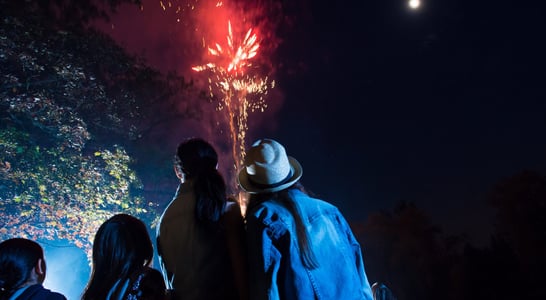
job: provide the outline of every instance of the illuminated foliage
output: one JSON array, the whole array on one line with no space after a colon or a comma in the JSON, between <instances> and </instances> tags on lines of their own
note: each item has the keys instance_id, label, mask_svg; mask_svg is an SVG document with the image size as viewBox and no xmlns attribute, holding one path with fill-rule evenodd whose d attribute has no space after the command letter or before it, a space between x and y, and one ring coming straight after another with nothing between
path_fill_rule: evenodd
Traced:
<instances>
[{"instance_id":1,"label":"illuminated foliage","mask_svg":"<svg viewBox=\"0 0 546 300\"><path fill-rule=\"evenodd\" d=\"M138 196L133 196L131 192L140 189L141 185L135 173L130 167L131 159L121 147L115 145L113 149L103 149L89 155L84 155L80 151L64 148L62 144L45 147L34 144L27 134L12 128L7 128L0 131L0 182L2 189L0 196L0 210L1 220L0 239L15 236L19 236L37 240L68 240L78 247L84 249L89 255L93 238L98 226L114 213L123 212L144 218L146 213L158 207Z\"/></svg>"},{"instance_id":2,"label":"illuminated foliage","mask_svg":"<svg viewBox=\"0 0 546 300\"><path fill-rule=\"evenodd\" d=\"M157 72L148 68L126 54L108 38L93 31L79 31L61 30L23 8L31 5L32 1L18 2L0 0L0 9L5 15L0 21L0 147L0 240L12 237L24 237L54 245L51 241L67 242L84 250L89 257L94 234L102 222L114 214L122 212L134 215L153 227L163 203L144 197L143 177L154 178L153 186L172 177L170 164L165 172L157 161L170 161L171 153L163 154L166 149L144 139L166 120L185 119L188 115L199 117L200 111L187 100L187 108L173 109L172 104L182 102L178 97L187 97L189 93L182 93L189 87L180 78L171 76L166 79ZM142 170L151 169L148 164L155 164L153 175L137 173L138 166ZM138 149L139 143L156 151ZM148 195L158 193L149 189ZM147 158L139 161L139 155Z\"/></svg>"}]
</instances>

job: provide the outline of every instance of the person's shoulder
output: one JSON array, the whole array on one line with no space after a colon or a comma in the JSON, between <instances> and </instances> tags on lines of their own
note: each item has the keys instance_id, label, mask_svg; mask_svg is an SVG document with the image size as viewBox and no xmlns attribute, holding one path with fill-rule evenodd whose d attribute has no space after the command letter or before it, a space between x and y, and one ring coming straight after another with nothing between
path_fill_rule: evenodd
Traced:
<instances>
[{"instance_id":1,"label":"person's shoulder","mask_svg":"<svg viewBox=\"0 0 546 300\"><path fill-rule=\"evenodd\" d=\"M304 194L300 194L300 197L297 198L297 202L299 203L301 209L305 211L310 217L315 214L325 215L326 214L333 214L337 215L341 213L338 207L330 202L316 197L316 196L312 197L308 195Z\"/></svg>"},{"instance_id":2,"label":"person's shoulder","mask_svg":"<svg viewBox=\"0 0 546 300\"><path fill-rule=\"evenodd\" d=\"M249 206L249 211L256 216L272 213L275 213L284 208L284 206L278 202L276 201L269 200L265 201L260 201L259 203L253 204L250 208Z\"/></svg>"},{"instance_id":3,"label":"person's shoulder","mask_svg":"<svg viewBox=\"0 0 546 300\"><path fill-rule=\"evenodd\" d=\"M131 289L127 293L132 296L126 298L139 299L164 299L165 294L166 290L165 284L161 273L159 270L149 267L143 267L132 280Z\"/></svg>"},{"instance_id":4,"label":"person's shoulder","mask_svg":"<svg viewBox=\"0 0 546 300\"><path fill-rule=\"evenodd\" d=\"M26 289L17 299L40 300L67 300L67 298L62 294L61 293L52 291L44 287L40 284L36 284Z\"/></svg>"},{"instance_id":5,"label":"person's shoulder","mask_svg":"<svg viewBox=\"0 0 546 300\"><path fill-rule=\"evenodd\" d=\"M50 296L46 299L51 300L67 300L67 299L63 294L56 292L50 291Z\"/></svg>"},{"instance_id":6,"label":"person's shoulder","mask_svg":"<svg viewBox=\"0 0 546 300\"><path fill-rule=\"evenodd\" d=\"M35 299L56 300L67 300L67 298L62 294L58 292L55 292L44 288L44 292L41 293L42 295L36 298L32 298Z\"/></svg>"},{"instance_id":7,"label":"person's shoulder","mask_svg":"<svg viewBox=\"0 0 546 300\"><path fill-rule=\"evenodd\" d=\"M152 278L158 278L162 280L164 280L160 271L154 268L150 267L144 267L141 272L145 277Z\"/></svg>"},{"instance_id":8,"label":"person's shoulder","mask_svg":"<svg viewBox=\"0 0 546 300\"><path fill-rule=\"evenodd\" d=\"M163 283L163 277L160 271L154 268L150 267L143 267L131 275L131 281L136 282L145 282L143 281L150 282L159 282Z\"/></svg>"},{"instance_id":9,"label":"person's shoulder","mask_svg":"<svg viewBox=\"0 0 546 300\"><path fill-rule=\"evenodd\" d=\"M291 226L289 225L293 223L293 217L286 206L276 201L263 201L253 206L246 214L247 223L248 225L249 221L255 224L260 224L265 227L286 228Z\"/></svg>"},{"instance_id":10,"label":"person's shoulder","mask_svg":"<svg viewBox=\"0 0 546 300\"><path fill-rule=\"evenodd\" d=\"M322 207L335 209L336 207L335 206L318 195L308 193L294 188L289 191L289 193L290 197L294 199L297 203L301 205L320 206Z\"/></svg>"},{"instance_id":11,"label":"person's shoulder","mask_svg":"<svg viewBox=\"0 0 546 300\"><path fill-rule=\"evenodd\" d=\"M187 219L189 215L190 216L194 214L194 206L195 200L194 196L187 193L181 192L181 185L175 196L164 209L160 217L158 224L158 228L171 225L176 227L179 226L181 220Z\"/></svg>"}]
</instances>

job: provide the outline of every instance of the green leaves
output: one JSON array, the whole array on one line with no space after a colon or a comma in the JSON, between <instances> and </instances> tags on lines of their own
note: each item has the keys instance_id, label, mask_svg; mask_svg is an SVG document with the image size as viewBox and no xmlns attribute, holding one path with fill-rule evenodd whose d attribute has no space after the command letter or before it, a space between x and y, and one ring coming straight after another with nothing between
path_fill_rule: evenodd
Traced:
<instances>
[{"instance_id":1,"label":"green leaves","mask_svg":"<svg viewBox=\"0 0 546 300\"><path fill-rule=\"evenodd\" d=\"M121 146L116 145L111 149L98 150L86 155L77 150L68 150L60 144L49 146L33 146L33 139L20 140L20 137L29 136L12 127L0 129L1 142L0 150L11 148L31 149L34 151L0 151L0 161L12 161L17 163L10 166L9 171L1 171L0 185L8 187L9 192L0 194L0 217L4 222L5 231L0 232L0 239L16 236L24 236L48 240L67 239L86 251L91 252L91 242L99 225L114 213L123 212L145 219L155 218L159 213L148 210L151 206L138 195L130 195L129 190L137 191L143 187L131 165L132 160Z\"/></svg>"}]
</instances>

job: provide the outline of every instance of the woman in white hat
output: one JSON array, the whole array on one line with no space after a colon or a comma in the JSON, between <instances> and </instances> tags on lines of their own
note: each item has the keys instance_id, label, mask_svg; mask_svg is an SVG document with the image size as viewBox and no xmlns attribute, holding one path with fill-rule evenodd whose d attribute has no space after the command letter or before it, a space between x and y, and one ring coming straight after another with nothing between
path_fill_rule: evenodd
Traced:
<instances>
[{"instance_id":1,"label":"woman in white hat","mask_svg":"<svg viewBox=\"0 0 546 300\"><path fill-rule=\"evenodd\" d=\"M284 147L276 141L269 139L262 139L255 142L247 152L244 167L239 173L238 179L241 188L250 194L246 217L246 226L250 272L249 298L254 300L265 299L341 299L345 300L358 299L372 300L372 293L365 271L360 246L345 219L336 207L324 201L310 197L298 181L302 175L302 168L297 160L287 155Z\"/></svg>"}]
</instances>

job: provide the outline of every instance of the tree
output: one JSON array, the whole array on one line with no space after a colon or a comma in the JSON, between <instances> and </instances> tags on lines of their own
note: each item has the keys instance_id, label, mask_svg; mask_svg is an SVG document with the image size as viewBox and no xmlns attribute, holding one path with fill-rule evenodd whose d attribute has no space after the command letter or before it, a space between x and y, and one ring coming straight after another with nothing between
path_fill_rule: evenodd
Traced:
<instances>
[{"instance_id":1,"label":"tree","mask_svg":"<svg viewBox=\"0 0 546 300\"><path fill-rule=\"evenodd\" d=\"M521 271L513 251L506 243L493 237L491 240L490 245L481 249L466 243L461 259L460 272L461 285L460 292L460 299L476 300L487 299L518 299L526 294L527 290L524 286L521 276Z\"/></svg>"},{"instance_id":2,"label":"tree","mask_svg":"<svg viewBox=\"0 0 546 300\"><path fill-rule=\"evenodd\" d=\"M159 203L144 198L142 176L135 169L135 161L143 151L134 148L153 127L166 120L200 118L199 106L191 104L202 100L189 83L174 75L165 76L147 67L137 59L129 56L105 36L77 25L59 28L59 23L53 24L43 15L30 13L48 1L0 1L0 10L4 13L0 23L0 169L0 239L21 236L39 240L63 240L83 249L89 254L93 237L100 224L113 214L120 212L131 213L152 226L158 215ZM166 155L164 150L155 152L155 156ZM57 4L66 1L53 1Z\"/></svg>"},{"instance_id":3,"label":"tree","mask_svg":"<svg viewBox=\"0 0 546 300\"><path fill-rule=\"evenodd\" d=\"M381 212L371 214L364 225L355 231L363 242L363 248L368 276L374 282L378 281L387 284L398 299L458 299L455 292L458 283L452 271L459 260L457 249L460 244L460 239L453 237L442 237L440 228L434 225L423 211L411 203L401 202L395 209L393 213Z\"/></svg>"},{"instance_id":4,"label":"tree","mask_svg":"<svg viewBox=\"0 0 546 300\"><path fill-rule=\"evenodd\" d=\"M2 189L0 196L0 208L1 224L0 235L2 239L17 236L38 240L66 240L90 254L92 240L99 225L116 212L125 212L149 220L146 214L158 206L147 202L142 197L136 196L130 192L140 189L140 183L135 174L129 167L130 159L124 150L117 146L112 150L106 149L95 152L92 156L84 155L79 151L69 150L58 144L45 147L34 144L31 136L11 127L0 130L0 160L3 165L0 169L0 181Z\"/></svg>"},{"instance_id":5,"label":"tree","mask_svg":"<svg viewBox=\"0 0 546 300\"><path fill-rule=\"evenodd\" d=\"M509 248L513 250L515 254L522 273L525 293L534 299L546 298L546 289L543 284L546 279L544 272L546 265L546 216L546 178L541 174L535 171L526 170L518 173L497 183L488 195L488 202L496 211L496 217L495 238L507 244Z\"/></svg>"},{"instance_id":6,"label":"tree","mask_svg":"<svg viewBox=\"0 0 546 300\"><path fill-rule=\"evenodd\" d=\"M0 4L3 8L3 11L9 11L11 15L21 16L25 14L30 14L34 16L39 16L41 22L48 26L76 29L82 29L91 22L97 19L108 19L110 11L115 11L118 6L125 3L131 3L135 5L141 5L141 0L47 0L31 0L19 1L1 0Z\"/></svg>"}]
</instances>

